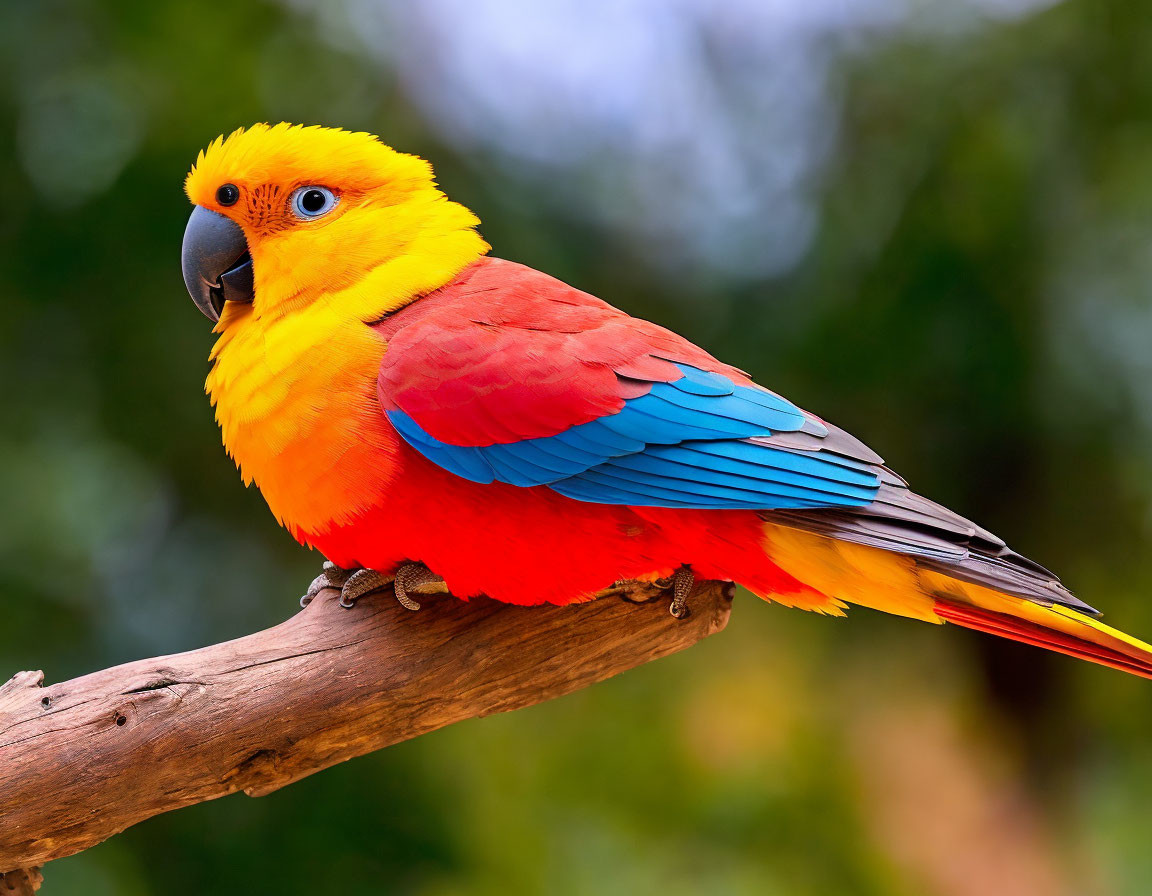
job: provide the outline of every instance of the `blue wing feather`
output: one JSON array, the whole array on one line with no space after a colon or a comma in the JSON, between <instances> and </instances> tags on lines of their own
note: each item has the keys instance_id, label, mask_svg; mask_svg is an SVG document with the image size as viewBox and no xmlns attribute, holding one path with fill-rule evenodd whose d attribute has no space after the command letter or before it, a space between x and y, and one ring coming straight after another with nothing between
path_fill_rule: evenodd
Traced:
<instances>
[{"instance_id":1,"label":"blue wing feather","mask_svg":"<svg viewBox=\"0 0 1152 896\"><path fill-rule=\"evenodd\" d=\"M771 493L817 500L823 498L840 505L844 499L870 499L875 489L869 486L799 474L776 468L758 467L754 476L713 468L702 467L694 463L685 463L682 459L688 452L670 453L658 449L605 462L606 466L640 472L654 478L661 478L698 483L701 487L710 486L736 489L753 494Z\"/></svg>"},{"instance_id":2,"label":"blue wing feather","mask_svg":"<svg viewBox=\"0 0 1152 896\"><path fill-rule=\"evenodd\" d=\"M675 387L682 391L703 395L710 395L719 396L732 394L736 387L734 383L723 375L704 371L685 365L677 365L683 374L683 378L674 383Z\"/></svg>"},{"instance_id":3,"label":"blue wing feather","mask_svg":"<svg viewBox=\"0 0 1152 896\"><path fill-rule=\"evenodd\" d=\"M388 412L387 417L403 438L414 448L430 460L448 471L471 481L483 484L491 483L497 476L483 454L474 449L455 446L435 440L421 429L410 416L401 412Z\"/></svg>"},{"instance_id":4,"label":"blue wing feather","mask_svg":"<svg viewBox=\"0 0 1152 896\"><path fill-rule=\"evenodd\" d=\"M549 440L571 445L595 454L600 459L621 454L631 453L644 450L646 446L645 441L617 433L596 420L573 428L549 438Z\"/></svg>"},{"instance_id":5,"label":"blue wing feather","mask_svg":"<svg viewBox=\"0 0 1152 896\"><path fill-rule=\"evenodd\" d=\"M829 480L834 484L874 487L877 474L861 465L847 466L840 461L852 461L825 452L805 454L747 442L715 442L711 443L694 443L650 449L650 453L676 460L690 466L727 472L755 479L762 479L767 475L783 477L811 477L818 480ZM774 472L766 474L762 467L771 467ZM751 449L746 452L736 453L741 448Z\"/></svg>"},{"instance_id":6,"label":"blue wing feather","mask_svg":"<svg viewBox=\"0 0 1152 896\"><path fill-rule=\"evenodd\" d=\"M520 486L547 486L573 499L597 503L711 509L795 509L866 506L874 500L881 482L874 466L830 451L801 450L753 440L800 431L825 435L827 430L782 397L756 387L740 385L723 376L680 364L682 378L670 383L654 383L647 394L626 401L620 412L573 427L554 436L486 446L454 446L431 437L406 413L396 410L386 412L402 438L430 460L457 475L481 483L497 480Z\"/></svg>"}]
</instances>

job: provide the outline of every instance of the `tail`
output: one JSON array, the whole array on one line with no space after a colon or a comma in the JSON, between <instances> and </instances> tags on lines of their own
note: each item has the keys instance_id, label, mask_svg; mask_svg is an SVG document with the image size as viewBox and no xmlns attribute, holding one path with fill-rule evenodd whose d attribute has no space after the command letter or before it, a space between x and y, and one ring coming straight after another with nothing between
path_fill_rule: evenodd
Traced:
<instances>
[{"instance_id":1,"label":"tail","mask_svg":"<svg viewBox=\"0 0 1152 896\"><path fill-rule=\"evenodd\" d=\"M1035 604L1023 603L1017 608L1018 616L940 599L934 602L935 613L944 620L969 628L1040 647L1134 674L1146 678L1152 678L1152 646L1073 610L1057 605L1046 607Z\"/></svg>"},{"instance_id":2,"label":"tail","mask_svg":"<svg viewBox=\"0 0 1152 896\"><path fill-rule=\"evenodd\" d=\"M764 544L772 561L797 580L827 598L823 606L808 597L792 602L787 595L771 595L773 600L838 614L849 603L939 624L948 622L1075 657L1152 679L1152 646L1096 620L1090 607L1077 600L1053 579L1044 583L1041 572L1028 589L1016 587L1022 569L1016 562L1006 574L994 559L968 553L961 564L945 564L937 560L870 546L766 521ZM991 586L999 578L1003 585Z\"/></svg>"},{"instance_id":3,"label":"tail","mask_svg":"<svg viewBox=\"0 0 1152 896\"><path fill-rule=\"evenodd\" d=\"M789 434L788 450L817 452L847 466L875 474L879 483L874 499L866 506L763 511L763 546L770 560L799 586L795 594L768 594L773 601L838 615L850 603L936 623L948 622L1056 651L1146 677L1152 677L1152 646L1096 621L1098 612L1071 593L1049 570L1011 550L1002 539L977 524L916 493L873 452L857 440L830 424L822 424L826 435Z\"/></svg>"}]
</instances>

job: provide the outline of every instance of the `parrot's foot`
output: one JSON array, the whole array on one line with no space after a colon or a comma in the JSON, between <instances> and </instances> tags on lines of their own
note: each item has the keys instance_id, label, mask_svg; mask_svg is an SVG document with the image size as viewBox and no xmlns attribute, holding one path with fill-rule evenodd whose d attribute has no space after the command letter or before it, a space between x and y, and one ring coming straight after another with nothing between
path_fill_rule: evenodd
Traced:
<instances>
[{"instance_id":1,"label":"parrot's foot","mask_svg":"<svg viewBox=\"0 0 1152 896\"><path fill-rule=\"evenodd\" d=\"M311 584L299 603L306 607L323 588L339 588L341 592L339 603L345 609L351 609L361 597L392 585L398 602L407 609L414 611L420 609L420 605L410 595L411 591L434 592L446 592L443 579L433 573L424 564L410 563L402 565L392 577L369 568L345 569L327 560L323 566L322 572Z\"/></svg>"},{"instance_id":2,"label":"parrot's foot","mask_svg":"<svg viewBox=\"0 0 1152 896\"><path fill-rule=\"evenodd\" d=\"M639 586L655 586L663 591L672 590L672 599L669 609L671 615L678 619L685 619L691 614L687 604L687 599L695 583L695 577L689 565L683 565L677 569L671 577L651 579L624 579L615 581L613 587L628 589ZM635 596L625 593L622 598L629 603L648 603L658 598L658 594L650 596Z\"/></svg>"},{"instance_id":3,"label":"parrot's foot","mask_svg":"<svg viewBox=\"0 0 1152 896\"><path fill-rule=\"evenodd\" d=\"M672 599L669 609L670 614L677 619L686 619L690 614L690 610L687 605L687 599L695 583L695 577L690 567L685 565L677 569L670 579L660 579L655 583L664 588L672 588Z\"/></svg>"},{"instance_id":4,"label":"parrot's foot","mask_svg":"<svg viewBox=\"0 0 1152 896\"><path fill-rule=\"evenodd\" d=\"M314 579L300 600L300 607L307 607L318 593L325 588L342 588L352 574L353 570L348 570L340 567L330 561L324 561L321 574Z\"/></svg>"}]
</instances>

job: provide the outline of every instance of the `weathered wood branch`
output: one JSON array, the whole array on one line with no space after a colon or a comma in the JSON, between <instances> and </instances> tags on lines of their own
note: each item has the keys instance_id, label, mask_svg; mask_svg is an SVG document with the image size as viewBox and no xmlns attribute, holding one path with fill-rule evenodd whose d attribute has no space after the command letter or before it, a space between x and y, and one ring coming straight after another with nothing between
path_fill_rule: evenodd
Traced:
<instances>
[{"instance_id":1,"label":"weathered wood branch","mask_svg":"<svg viewBox=\"0 0 1152 896\"><path fill-rule=\"evenodd\" d=\"M0 874L0 896L33 896L42 884L43 878L39 868L17 870Z\"/></svg>"},{"instance_id":2,"label":"weathered wood branch","mask_svg":"<svg viewBox=\"0 0 1152 896\"><path fill-rule=\"evenodd\" d=\"M669 616L666 599L633 604L618 590L589 603L568 607L513 607L486 600L464 602L446 596L426 601L423 611L411 613L383 594L362 600L351 612L338 607L336 591L326 590L307 608L278 626L239 639L181 654L138 661L42 688L43 673L21 672L0 688L0 870L29 868L82 850L156 814L237 792L260 796L329 766L461 720L528 706L574 691L690 645L724 627L730 611L730 586L707 582L691 597L691 615L682 621ZM651 587L637 586L626 594L634 599L656 594Z\"/></svg>"}]
</instances>

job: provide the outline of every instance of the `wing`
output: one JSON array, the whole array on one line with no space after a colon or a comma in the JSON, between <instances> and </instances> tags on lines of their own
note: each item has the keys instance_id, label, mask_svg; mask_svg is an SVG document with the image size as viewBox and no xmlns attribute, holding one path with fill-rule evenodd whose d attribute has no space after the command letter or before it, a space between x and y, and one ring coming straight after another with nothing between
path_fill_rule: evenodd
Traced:
<instances>
[{"instance_id":1,"label":"wing","mask_svg":"<svg viewBox=\"0 0 1152 896\"><path fill-rule=\"evenodd\" d=\"M569 497L595 503L710 509L788 509L865 506L875 498L881 483L874 465L881 460L845 434L837 432L670 331L630 317L600 301L526 268L492 261L485 271L450 292L421 299L411 321L392 322L379 378L379 396L389 420L408 443L447 471L479 483L500 481L520 486L546 486ZM788 438L798 435L822 439L821 451L791 445ZM494 273L502 273L497 288L491 289ZM836 448L847 445L857 457Z\"/></svg>"},{"instance_id":2,"label":"wing","mask_svg":"<svg viewBox=\"0 0 1152 896\"><path fill-rule=\"evenodd\" d=\"M668 330L630 317L595 298L527 267L488 259L445 288L422 299L378 325L389 344L380 370L377 394L390 422L411 446L444 469L475 482L547 487L573 499L595 503L674 508L758 510L778 523L910 555L953 576L1037 600L1091 610L1060 586L1052 574L1009 550L998 537L915 493L861 442L770 391Z\"/></svg>"}]
</instances>

